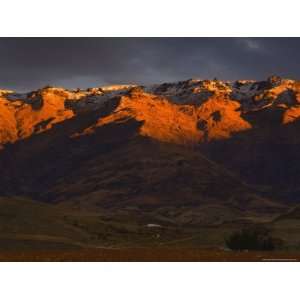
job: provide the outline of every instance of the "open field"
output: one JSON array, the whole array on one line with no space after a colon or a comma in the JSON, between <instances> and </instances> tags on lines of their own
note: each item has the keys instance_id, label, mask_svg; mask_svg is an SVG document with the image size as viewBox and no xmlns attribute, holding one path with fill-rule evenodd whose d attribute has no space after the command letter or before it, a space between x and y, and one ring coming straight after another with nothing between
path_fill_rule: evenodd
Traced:
<instances>
[{"instance_id":1,"label":"open field","mask_svg":"<svg viewBox=\"0 0 300 300\"><path fill-rule=\"evenodd\" d=\"M224 251L209 249L187 249L151 248L119 249L98 249L64 250L30 251L12 252L0 252L0 261L35 262L90 262L125 262L129 261L134 262L205 262L256 262L281 261L296 262L300 261L300 252L279 252L260 252L256 251L242 252Z\"/></svg>"}]
</instances>

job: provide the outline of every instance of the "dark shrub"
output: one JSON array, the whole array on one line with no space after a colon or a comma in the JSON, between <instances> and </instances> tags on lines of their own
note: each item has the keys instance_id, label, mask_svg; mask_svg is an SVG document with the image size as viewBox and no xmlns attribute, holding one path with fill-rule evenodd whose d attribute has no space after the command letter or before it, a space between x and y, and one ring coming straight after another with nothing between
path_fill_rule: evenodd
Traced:
<instances>
[{"instance_id":1,"label":"dark shrub","mask_svg":"<svg viewBox=\"0 0 300 300\"><path fill-rule=\"evenodd\" d=\"M275 249L275 245L277 244L275 239L270 236L270 231L263 227L248 227L250 228L245 228L237 232L232 233L226 240L225 238L225 243L228 248L232 250L236 250L240 251L243 250L253 250L270 251Z\"/></svg>"}]
</instances>

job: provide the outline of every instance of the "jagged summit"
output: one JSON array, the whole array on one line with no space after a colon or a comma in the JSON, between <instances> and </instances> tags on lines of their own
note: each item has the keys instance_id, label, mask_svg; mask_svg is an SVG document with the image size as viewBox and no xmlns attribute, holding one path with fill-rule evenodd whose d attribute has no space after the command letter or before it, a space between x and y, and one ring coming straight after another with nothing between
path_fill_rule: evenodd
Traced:
<instances>
[{"instance_id":1,"label":"jagged summit","mask_svg":"<svg viewBox=\"0 0 300 300\"><path fill-rule=\"evenodd\" d=\"M118 85L81 89L70 90L59 87L52 87L48 86L28 93L17 93L7 90L0 90L0 143L4 145L50 129L56 124L84 113L100 110L99 121L82 131L92 133L92 128L113 122L120 122L124 119L134 119L143 123L139 133L162 141L173 142L181 144L196 144L200 142L231 137L234 133L255 128L261 125L259 112L267 109L270 113L281 115L278 125L290 123L300 118L300 82L271 75L266 81L240 80L232 82L225 81L192 79L171 83L166 83L149 86L127 85ZM110 106L117 99L118 103L112 112L104 117L100 117L102 110ZM257 111L256 118L249 120L248 115Z\"/></svg>"}]
</instances>

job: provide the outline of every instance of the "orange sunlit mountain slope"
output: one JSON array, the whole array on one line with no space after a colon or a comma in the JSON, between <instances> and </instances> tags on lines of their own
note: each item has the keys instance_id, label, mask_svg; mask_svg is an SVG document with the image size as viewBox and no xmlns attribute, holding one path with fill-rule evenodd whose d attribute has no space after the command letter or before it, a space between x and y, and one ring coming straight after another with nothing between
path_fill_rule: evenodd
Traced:
<instances>
[{"instance_id":1,"label":"orange sunlit mountain slope","mask_svg":"<svg viewBox=\"0 0 300 300\"><path fill-rule=\"evenodd\" d=\"M264 223L273 226L276 234L291 242L287 235L291 228L282 229L279 225L293 218L297 220L291 226L298 226L297 211L297 200L300 196L299 184L300 168L294 162L299 159L299 147L300 85L298 81L273 76L264 81L247 81L224 82L216 80L191 80L147 86L116 86L69 90L63 88L47 87L28 93L20 93L4 90L0 90L0 165L2 172L0 182L1 199L6 222L22 237L35 238L31 231L41 219L33 217L33 211L53 221L53 226L42 226L39 237L43 236L42 240L79 247L86 243L89 247L103 245L145 245L162 243L159 237L165 236L164 243L189 239L192 245L199 243L203 246L222 246L228 233L244 224ZM33 208L37 202L39 206L20 215L21 224L15 224L11 213L19 200ZM147 224L157 224L155 228L150 237ZM3 223L0 239L8 238ZM59 223L65 228L61 236L58 232ZM293 244L300 242L298 238L293 237ZM202 234L206 237L200 240L196 237Z\"/></svg>"}]
</instances>

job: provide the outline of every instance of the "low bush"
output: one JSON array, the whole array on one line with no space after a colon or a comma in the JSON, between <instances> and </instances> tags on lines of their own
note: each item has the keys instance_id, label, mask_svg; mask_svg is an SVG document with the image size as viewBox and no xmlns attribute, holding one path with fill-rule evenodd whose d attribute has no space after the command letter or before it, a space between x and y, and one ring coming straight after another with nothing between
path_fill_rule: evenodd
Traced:
<instances>
[{"instance_id":1,"label":"low bush","mask_svg":"<svg viewBox=\"0 0 300 300\"><path fill-rule=\"evenodd\" d=\"M275 249L277 243L275 239L270 236L270 232L267 228L254 226L254 227L243 228L242 230L232 233L225 241L226 246L230 249L239 251L248 250L271 251Z\"/></svg>"}]
</instances>

